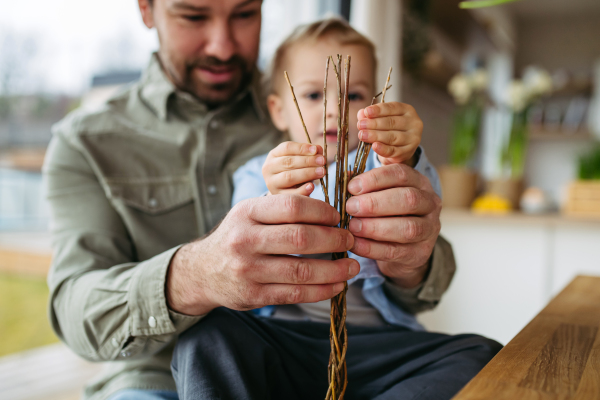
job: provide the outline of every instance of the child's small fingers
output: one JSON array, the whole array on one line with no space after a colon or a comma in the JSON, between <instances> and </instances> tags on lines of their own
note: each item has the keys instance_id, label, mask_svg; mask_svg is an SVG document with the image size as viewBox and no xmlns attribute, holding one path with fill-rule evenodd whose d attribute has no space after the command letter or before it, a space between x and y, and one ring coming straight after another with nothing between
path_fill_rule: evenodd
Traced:
<instances>
[{"instance_id":1,"label":"child's small fingers","mask_svg":"<svg viewBox=\"0 0 600 400\"><path fill-rule=\"evenodd\" d=\"M412 139L410 135L405 132L399 131L381 131L361 130L358 134L359 139L365 142L369 143L380 142L380 143L392 146L401 146L406 145L410 143Z\"/></svg>"},{"instance_id":2,"label":"child's small fingers","mask_svg":"<svg viewBox=\"0 0 600 400\"><path fill-rule=\"evenodd\" d=\"M411 119L404 116L386 116L384 117L370 118L358 120L357 125L358 129L362 130L366 129L371 130L399 130L403 131L407 130L412 126L413 122Z\"/></svg>"},{"instance_id":3,"label":"child's small fingers","mask_svg":"<svg viewBox=\"0 0 600 400\"><path fill-rule=\"evenodd\" d=\"M287 156L277 157L269 160L268 171L273 174L282 173L280 172L291 170L315 167L325 166L326 160L323 155L317 155L315 156Z\"/></svg>"},{"instance_id":4,"label":"child's small fingers","mask_svg":"<svg viewBox=\"0 0 600 400\"><path fill-rule=\"evenodd\" d=\"M380 103L369 106L362 110L366 118L375 118L389 116L395 116L408 115L412 116L417 115L416 110L410 105L405 103L393 102L387 102L385 103Z\"/></svg>"},{"instance_id":5,"label":"child's small fingers","mask_svg":"<svg viewBox=\"0 0 600 400\"><path fill-rule=\"evenodd\" d=\"M273 175L270 179L271 185L283 189L288 189L306 182L312 182L312 181L323 177L325 173L324 167L319 167L315 168L306 168L286 171Z\"/></svg>"},{"instance_id":6,"label":"child's small fingers","mask_svg":"<svg viewBox=\"0 0 600 400\"><path fill-rule=\"evenodd\" d=\"M313 183L311 182L303 184L296 188L284 189L279 192L281 194L295 194L299 195L308 196L314 191L315 187Z\"/></svg>"},{"instance_id":7,"label":"child's small fingers","mask_svg":"<svg viewBox=\"0 0 600 400\"><path fill-rule=\"evenodd\" d=\"M275 157L289 156L292 155L312 155L323 154L323 148L319 145L305 143L301 143L288 141L289 142L283 142L270 152L271 155Z\"/></svg>"},{"instance_id":8,"label":"child's small fingers","mask_svg":"<svg viewBox=\"0 0 600 400\"><path fill-rule=\"evenodd\" d=\"M403 146L390 146L379 142L375 142L372 147L373 151L374 151L379 155L386 158L395 158L400 160L400 162L404 161L410 158L416 149L416 147L411 145Z\"/></svg>"}]
</instances>

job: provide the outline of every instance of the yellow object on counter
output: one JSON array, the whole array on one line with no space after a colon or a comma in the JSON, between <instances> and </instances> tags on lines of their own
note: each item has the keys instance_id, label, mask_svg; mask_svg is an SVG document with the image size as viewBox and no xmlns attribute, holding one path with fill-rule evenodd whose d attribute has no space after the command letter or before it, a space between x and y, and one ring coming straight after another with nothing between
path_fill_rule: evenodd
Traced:
<instances>
[{"instance_id":1,"label":"yellow object on counter","mask_svg":"<svg viewBox=\"0 0 600 400\"><path fill-rule=\"evenodd\" d=\"M509 200L503 197L499 196L495 194L486 193L476 198L472 205L472 211L476 213L489 213L504 214L508 213L513 209Z\"/></svg>"}]
</instances>

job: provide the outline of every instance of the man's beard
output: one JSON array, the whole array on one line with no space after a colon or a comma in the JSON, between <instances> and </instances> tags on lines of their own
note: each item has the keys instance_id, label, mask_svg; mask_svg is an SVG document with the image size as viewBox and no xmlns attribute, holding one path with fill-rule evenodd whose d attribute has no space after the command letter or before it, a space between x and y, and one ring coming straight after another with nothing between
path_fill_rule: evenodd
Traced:
<instances>
[{"instance_id":1,"label":"man's beard","mask_svg":"<svg viewBox=\"0 0 600 400\"><path fill-rule=\"evenodd\" d=\"M229 101L249 85L252 76L252 72L247 63L240 55L234 55L230 59L223 61L211 56L198 59L186 65L185 74L182 78L182 85L181 89L193 95L201 101L211 108L218 106ZM202 81L195 73L196 68L207 69L224 67L235 71L230 81L219 83L210 83Z\"/></svg>"}]
</instances>

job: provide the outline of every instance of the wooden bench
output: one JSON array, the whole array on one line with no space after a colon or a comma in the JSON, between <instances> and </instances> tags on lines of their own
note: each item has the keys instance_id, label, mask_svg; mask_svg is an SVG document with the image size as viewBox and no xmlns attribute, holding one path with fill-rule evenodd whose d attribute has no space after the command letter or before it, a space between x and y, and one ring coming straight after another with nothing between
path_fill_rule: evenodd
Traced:
<instances>
[{"instance_id":1,"label":"wooden bench","mask_svg":"<svg viewBox=\"0 0 600 400\"><path fill-rule=\"evenodd\" d=\"M496 355L492 361L455 396L454 400L494 399L501 400L517 399L522 400L577 400L600 399L600 277L578 276L537 315L529 324Z\"/></svg>"},{"instance_id":2,"label":"wooden bench","mask_svg":"<svg viewBox=\"0 0 600 400\"><path fill-rule=\"evenodd\" d=\"M88 362L80 358L64 345L59 343L2 357L0 357L0 400L80 400L84 384L90 381L92 377L100 372L102 365Z\"/></svg>"}]
</instances>

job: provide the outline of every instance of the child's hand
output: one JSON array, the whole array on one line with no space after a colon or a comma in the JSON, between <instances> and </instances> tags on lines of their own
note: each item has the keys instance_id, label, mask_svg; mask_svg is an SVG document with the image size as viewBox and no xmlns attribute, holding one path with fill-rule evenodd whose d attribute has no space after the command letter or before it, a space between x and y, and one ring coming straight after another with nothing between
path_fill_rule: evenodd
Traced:
<instances>
[{"instance_id":1,"label":"child's hand","mask_svg":"<svg viewBox=\"0 0 600 400\"><path fill-rule=\"evenodd\" d=\"M357 126L359 130L359 139L368 143L373 143L372 149L377 153L380 161L383 165L403 163L413 167L416 163L413 157L420 143L423 127L423 123L412 106L397 102L390 102L372 105L364 109L359 110Z\"/></svg>"},{"instance_id":2,"label":"child's hand","mask_svg":"<svg viewBox=\"0 0 600 400\"><path fill-rule=\"evenodd\" d=\"M321 146L292 142L284 142L270 152L262 168L262 172L270 194L278 194L282 193L293 194L297 194L307 196L311 194L314 189L313 181L323 177L325 174L325 168L326 161L323 155L323 150Z\"/></svg>"}]
</instances>

